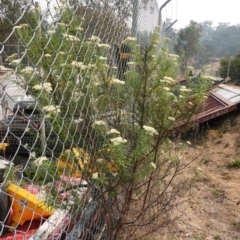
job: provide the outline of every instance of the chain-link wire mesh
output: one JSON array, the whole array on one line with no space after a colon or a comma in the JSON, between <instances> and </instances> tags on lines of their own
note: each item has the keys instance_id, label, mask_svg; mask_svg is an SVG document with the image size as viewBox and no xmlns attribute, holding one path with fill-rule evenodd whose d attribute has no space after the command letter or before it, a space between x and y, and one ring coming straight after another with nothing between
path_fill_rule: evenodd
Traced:
<instances>
[{"instance_id":1,"label":"chain-link wire mesh","mask_svg":"<svg viewBox=\"0 0 240 240\"><path fill-rule=\"evenodd\" d=\"M122 82L131 57L131 49L126 45L120 43L128 36L138 37L140 45L148 44L150 36L158 20L158 8L155 1L125 1L109 0L95 1L81 0L55 1L43 0L39 3L31 0L2 0L0 4L0 99L1 105L0 136L1 140L0 147L1 158L0 163L0 179L1 183L0 200L0 239L106 239L106 221L105 216L98 207L99 190L94 184L93 180L96 176L94 169L98 158L98 154L103 144L103 140L93 128L93 124L102 125L100 120L104 120L110 124L115 121L112 113L99 106L96 100L96 93L101 96L101 90L98 86L100 76L111 76ZM104 95L102 99L104 106Z\"/></svg>"}]
</instances>

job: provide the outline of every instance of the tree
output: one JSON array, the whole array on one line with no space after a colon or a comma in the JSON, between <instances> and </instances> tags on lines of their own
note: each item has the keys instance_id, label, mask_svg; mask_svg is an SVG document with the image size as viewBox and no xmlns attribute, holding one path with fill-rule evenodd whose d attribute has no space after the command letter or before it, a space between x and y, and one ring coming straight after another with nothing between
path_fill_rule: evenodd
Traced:
<instances>
[{"instance_id":1,"label":"tree","mask_svg":"<svg viewBox=\"0 0 240 240\"><path fill-rule=\"evenodd\" d=\"M231 78L231 80L235 81L237 85L240 85L240 52L239 54L233 57L228 57L230 56L225 57L220 60L219 75L224 78L229 77Z\"/></svg>"},{"instance_id":2,"label":"tree","mask_svg":"<svg viewBox=\"0 0 240 240\"><path fill-rule=\"evenodd\" d=\"M3 63L5 60L6 56L8 56L12 54L17 52L19 54L22 50L21 46L19 46L18 38L13 30L14 26L17 25L23 24L27 24L31 27L33 31L36 27L35 15L34 17L30 10L31 6L28 0L1 0L0 5L0 43L4 44L5 48L4 47L5 51L3 53Z\"/></svg>"},{"instance_id":3,"label":"tree","mask_svg":"<svg viewBox=\"0 0 240 240\"><path fill-rule=\"evenodd\" d=\"M201 26L198 22L191 21L189 25L185 28L180 30L178 34L177 43L174 47L175 52L179 55L182 56L182 64L181 69L185 74L188 65L190 65L192 59L197 53L199 49L199 45L201 30Z\"/></svg>"},{"instance_id":4,"label":"tree","mask_svg":"<svg viewBox=\"0 0 240 240\"><path fill-rule=\"evenodd\" d=\"M88 180L90 190L87 195L92 193L93 201L98 203L98 210L105 225L103 234L106 239L138 239L173 221L174 217L170 214L178 194L185 189L184 184L178 177L182 172L189 162L178 155L179 149L185 149L191 143L174 144L169 137L171 131L179 122L189 121L194 114L198 113L201 108L207 93L206 83L203 78L200 88L197 84L190 86L178 86L174 81L177 65L167 52L167 41L162 49L158 52L159 31L157 27L151 35L147 45L143 47L139 46L136 38L128 36L122 43L131 49L128 67L123 79L116 78L116 66L111 66L106 62L110 45L101 42L100 38L96 36L86 38L72 7L64 6L55 25L51 25L47 32L39 30L33 33L30 27L25 25L16 26L15 30L23 46L27 46L22 56L26 56L34 67L24 67L21 63L21 59L14 59L13 55L9 59L19 76L18 84L24 87L38 102L39 109L47 123L51 125L51 130L57 134L59 140L63 145L62 152L58 152L47 143L47 147L50 151L49 158L35 168L34 176L41 172L53 178L50 184L54 184L59 172L63 172L71 177L74 171L79 171L81 178ZM79 199L71 187L71 193L69 197L74 198L74 206L70 206L74 217L83 212L87 201L79 203ZM49 189L48 197L61 208L70 201L59 201L59 192L53 185ZM64 162L62 165L63 171L59 171L59 167L50 173L50 167L55 164L56 154ZM85 128L81 128L75 123L79 119ZM37 152L38 159L43 157L41 152ZM31 133L40 129L30 129ZM76 153L77 159L73 156L72 152Z\"/></svg>"}]
</instances>

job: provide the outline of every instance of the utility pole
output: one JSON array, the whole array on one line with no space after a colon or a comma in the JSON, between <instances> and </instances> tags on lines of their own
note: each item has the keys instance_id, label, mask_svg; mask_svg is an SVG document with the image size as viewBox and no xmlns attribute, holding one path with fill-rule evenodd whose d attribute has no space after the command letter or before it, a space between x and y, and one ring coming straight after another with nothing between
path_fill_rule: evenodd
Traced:
<instances>
[{"instance_id":1,"label":"utility pole","mask_svg":"<svg viewBox=\"0 0 240 240\"><path fill-rule=\"evenodd\" d=\"M228 79L229 75L231 64L231 57L228 57L228 63L227 76Z\"/></svg>"}]
</instances>

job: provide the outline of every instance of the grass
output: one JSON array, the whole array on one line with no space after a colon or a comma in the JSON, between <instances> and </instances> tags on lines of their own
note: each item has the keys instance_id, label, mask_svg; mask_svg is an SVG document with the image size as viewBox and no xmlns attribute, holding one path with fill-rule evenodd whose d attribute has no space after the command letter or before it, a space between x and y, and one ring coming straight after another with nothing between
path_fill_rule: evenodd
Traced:
<instances>
[{"instance_id":1,"label":"grass","mask_svg":"<svg viewBox=\"0 0 240 240\"><path fill-rule=\"evenodd\" d=\"M237 160L233 160L231 163L230 162L228 166L231 168L240 168L240 159L235 159Z\"/></svg>"},{"instance_id":2,"label":"grass","mask_svg":"<svg viewBox=\"0 0 240 240\"><path fill-rule=\"evenodd\" d=\"M212 238L215 240L221 240L221 236L218 234L217 234Z\"/></svg>"},{"instance_id":3,"label":"grass","mask_svg":"<svg viewBox=\"0 0 240 240\"><path fill-rule=\"evenodd\" d=\"M193 234L192 237L196 240L205 240L206 239L206 235L204 234Z\"/></svg>"},{"instance_id":4,"label":"grass","mask_svg":"<svg viewBox=\"0 0 240 240\"><path fill-rule=\"evenodd\" d=\"M230 224L235 230L240 230L240 221L233 220L235 221L231 221Z\"/></svg>"},{"instance_id":5,"label":"grass","mask_svg":"<svg viewBox=\"0 0 240 240\"><path fill-rule=\"evenodd\" d=\"M223 197L225 193L225 191L221 189L215 188L214 188L212 192L212 194L216 197Z\"/></svg>"}]
</instances>

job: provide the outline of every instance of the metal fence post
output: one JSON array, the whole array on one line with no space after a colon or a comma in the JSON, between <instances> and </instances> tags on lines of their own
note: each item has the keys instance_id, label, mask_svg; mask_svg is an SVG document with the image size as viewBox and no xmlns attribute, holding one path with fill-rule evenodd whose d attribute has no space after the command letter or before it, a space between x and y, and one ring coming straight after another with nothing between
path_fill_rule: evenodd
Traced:
<instances>
[{"instance_id":1,"label":"metal fence post","mask_svg":"<svg viewBox=\"0 0 240 240\"><path fill-rule=\"evenodd\" d=\"M162 46L162 37L161 37L163 32L164 35L164 28L163 30L161 24L162 26L162 9L172 0L167 0L164 4L163 3L159 9L159 13L158 11L159 16L157 17L159 17L158 20L158 26L160 27L159 32L160 30L160 46Z\"/></svg>"},{"instance_id":2,"label":"metal fence post","mask_svg":"<svg viewBox=\"0 0 240 240\"><path fill-rule=\"evenodd\" d=\"M139 0L134 0L133 3L133 11L132 24L132 28L131 33L132 37L136 37L137 33L138 21L138 12L139 4Z\"/></svg>"}]
</instances>

